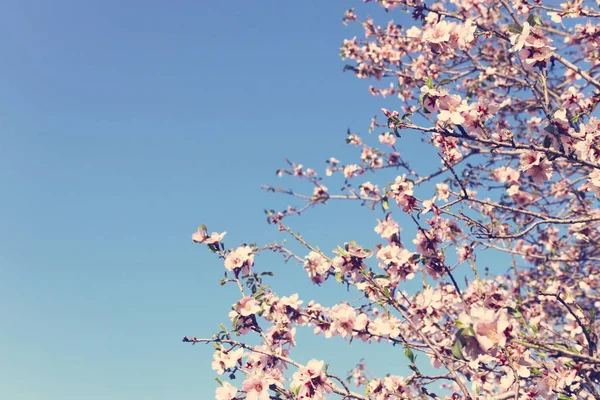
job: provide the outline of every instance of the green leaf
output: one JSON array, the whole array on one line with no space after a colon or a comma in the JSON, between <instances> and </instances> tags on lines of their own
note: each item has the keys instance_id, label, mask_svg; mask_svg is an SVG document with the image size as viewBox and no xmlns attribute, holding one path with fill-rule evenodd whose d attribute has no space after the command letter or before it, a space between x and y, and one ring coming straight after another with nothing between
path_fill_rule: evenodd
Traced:
<instances>
[{"instance_id":1,"label":"green leaf","mask_svg":"<svg viewBox=\"0 0 600 400\"><path fill-rule=\"evenodd\" d=\"M555 134L555 127L553 125L549 125L545 127L544 126L544 130L549 133L551 134Z\"/></svg>"},{"instance_id":2,"label":"green leaf","mask_svg":"<svg viewBox=\"0 0 600 400\"><path fill-rule=\"evenodd\" d=\"M539 327L537 325L533 324L534 325L530 325L531 330L533 331L534 335L538 335L537 334L539 330Z\"/></svg>"},{"instance_id":3,"label":"green leaf","mask_svg":"<svg viewBox=\"0 0 600 400\"><path fill-rule=\"evenodd\" d=\"M428 77L424 79L426 86L430 89L434 89L434 87L433 80L430 78Z\"/></svg>"},{"instance_id":4,"label":"green leaf","mask_svg":"<svg viewBox=\"0 0 600 400\"><path fill-rule=\"evenodd\" d=\"M216 383L217 381L222 387L223 384L221 380L217 377L215 379Z\"/></svg>"},{"instance_id":5,"label":"green leaf","mask_svg":"<svg viewBox=\"0 0 600 400\"><path fill-rule=\"evenodd\" d=\"M518 310L511 307L508 307L506 308L510 315L518 319L523 318L523 317L522 313Z\"/></svg>"},{"instance_id":6,"label":"green leaf","mask_svg":"<svg viewBox=\"0 0 600 400\"><path fill-rule=\"evenodd\" d=\"M338 283L342 283L343 281L343 277L341 272L336 272L335 277L335 278Z\"/></svg>"},{"instance_id":7,"label":"green leaf","mask_svg":"<svg viewBox=\"0 0 600 400\"><path fill-rule=\"evenodd\" d=\"M543 22L540 16L539 15L531 14L528 17L527 22L532 26L539 25L543 25Z\"/></svg>"},{"instance_id":8,"label":"green leaf","mask_svg":"<svg viewBox=\"0 0 600 400\"><path fill-rule=\"evenodd\" d=\"M414 363L415 361L415 357L413 352L411 348L407 347L405 347L404 352L405 355L411 363Z\"/></svg>"},{"instance_id":9,"label":"green leaf","mask_svg":"<svg viewBox=\"0 0 600 400\"><path fill-rule=\"evenodd\" d=\"M463 343L462 345L461 341L462 340L457 337L453 346L452 347L452 353L454 357L460 360L465 360L465 359L462 353Z\"/></svg>"},{"instance_id":10,"label":"green leaf","mask_svg":"<svg viewBox=\"0 0 600 400\"><path fill-rule=\"evenodd\" d=\"M509 24L508 27L509 32L516 34L521 34L522 32L522 28L520 25L516 24Z\"/></svg>"},{"instance_id":11,"label":"green leaf","mask_svg":"<svg viewBox=\"0 0 600 400\"><path fill-rule=\"evenodd\" d=\"M552 138L549 136L545 136L543 143L543 147L545 148L549 148L551 146L552 142Z\"/></svg>"},{"instance_id":12,"label":"green leaf","mask_svg":"<svg viewBox=\"0 0 600 400\"><path fill-rule=\"evenodd\" d=\"M441 86L446 84L454 82L453 81L453 79L451 79L445 78L447 79L442 79L436 86L436 88L442 87Z\"/></svg>"},{"instance_id":13,"label":"green leaf","mask_svg":"<svg viewBox=\"0 0 600 400\"><path fill-rule=\"evenodd\" d=\"M390 291L388 287L384 287L384 294L387 295L385 296L389 298L390 296Z\"/></svg>"},{"instance_id":14,"label":"green leaf","mask_svg":"<svg viewBox=\"0 0 600 400\"><path fill-rule=\"evenodd\" d=\"M297 384L293 384L295 385L290 386L290 389L294 395L298 396L298 394L301 388L301 385Z\"/></svg>"},{"instance_id":15,"label":"green leaf","mask_svg":"<svg viewBox=\"0 0 600 400\"><path fill-rule=\"evenodd\" d=\"M347 249L345 249L338 245L338 251L340 255L346 257L346 258L350 256L349 255L346 250Z\"/></svg>"},{"instance_id":16,"label":"green leaf","mask_svg":"<svg viewBox=\"0 0 600 400\"><path fill-rule=\"evenodd\" d=\"M384 210L385 211L389 209L390 208L388 198L386 197L385 196L382 200L382 206Z\"/></svg>"},{"instance_id":17,"label":"green leaf","mask_svg":"<svg viewBox=\"0 0 600 400\"><path fill-rule=\"evenodd\" d=\"M455 327L463 329L463 328L467 328L468 326L461 321L460 320L456 320L454 323L454 325Z\"/></svg>"}]
</instances>

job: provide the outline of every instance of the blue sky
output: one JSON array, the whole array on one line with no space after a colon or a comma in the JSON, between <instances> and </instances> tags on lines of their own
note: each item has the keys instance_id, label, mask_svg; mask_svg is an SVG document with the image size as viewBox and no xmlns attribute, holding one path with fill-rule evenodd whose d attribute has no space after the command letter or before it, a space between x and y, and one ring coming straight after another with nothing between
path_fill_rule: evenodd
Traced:
<instances>
[{"instance_id":1,"label":"blue sky","mask_svg":"<svg viewBox=\"0 0 600 400\"><path fill-rule=\"evenodd\" d=\"M338 49L343 40L358 32L341 24L342 13L352 5L370 14L383 14L372 6L364 9L360 1L211 1L107 1L99 2L6 0L0 18L0 48L4 56L0 68L0 178L4 188L0 201L0 344L0 397L13 400L126 399L208 399L215 391L209 347L182 345L183 335L210 336L226 318L230 305L238 298L231 289L218 287L223 264L202 247L191 245L190 234L204 222L210 230L229 231L225 245L233 247L244 241L264 243L285 238L265 222L263 208L284 208L289 199L260 191L261 183L293 187L295 182L274 176L287 157L323 172L325 160L333 155L345 162L355 162L357 153L343 144L347 127L366 134L370 118L383 104L393 109L394 99L383 102L368 95L368 84L343 71ZM375 218L382 216L353 204L318 209L290 223L325 250L352 239L374 243ZM322 288L311 288L300 268L263 255L257 259L257 268L275 271L274 289L282 295L298 292L307 300L313 296L327 306L344 297L343 289L332 284ZM322 340L301 331L298 359L328 358L334 371L343 373L364 356L366 347ZM402 351L390 361L388 347L376 345L367 358L377 371L408 373ZM415 168L437 169L440 161L430 155L415 153ZM412 149L418 139L408 137L399 147Z\"/></svg>"}]
</instances>

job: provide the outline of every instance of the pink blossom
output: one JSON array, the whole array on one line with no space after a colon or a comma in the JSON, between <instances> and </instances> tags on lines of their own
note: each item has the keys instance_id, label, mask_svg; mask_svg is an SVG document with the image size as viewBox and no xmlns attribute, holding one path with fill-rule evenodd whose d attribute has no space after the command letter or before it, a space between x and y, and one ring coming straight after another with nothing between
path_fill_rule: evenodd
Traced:
<instances>
[{"instance_id":1,"label":"pink blossom","mask_svg":"<svg viewBox=\"0 0 600 400\"><path fill-rule=\"evenodd\" d=\"M430 43L435 44L446 42L450 41L450 32L452 28L451 24L444 20L443 20L432 26L427 27L423 34L423 40Z\"/></svg>"},{"instance_id":2,"label":"pink blossom","mask_svg":"<svg viewBox=\"0 0 600 400\"><path fill-rule=\"evenodd\" d=\"M254 298L250 296L246 296L237 303L235 307L235 311L239 313L240 315L244 316L248 316L256 314L260 311L261 307L260 303Z\"/></svg>"},{"instance_id":3,"label":"pink blossom","mask_svg":"<svg viewBox=\"0 0 600 400\"><path fill-rule=\"evenodd\" d=\"M395 316L385 317L382 316L377 318L369 324L369 328L368 329L371 334L385 338L393 338L397 337L400 333L399 326L400 328L400 322Z\"/></svg>"},{"instance_id":4,"label":"pink blossom","mask_svg":"<svg viewBox=\"0 0 600 400\"><path fill-rule=\"evenodd\" d=\"M434 254L437 250L437 246L441 241L436 234L430 231L419 230L416 235L416 238L412 241L415 245L418 252L424 254Z\"/></svg>"},{"instance_id":5,"label":"pink blossom","mask_svg":"<svg viewBox=\"0 0 600 400\"><path fill-rule=\"evenodd\" d=\"M360 186L360 192L361 196L368 197L375 197L379 196L379 189L377 185L373 184L370 182L366 182L361 185Z\"/></svg>"},{"instance_id":6,"label":"pink blossom","mask_svg":"<svg viewBox=\"0 0 600 400\"><path fill-rule=\"evenodd\" d=\"M507 189L507 193L511 198L511 200L520 206L525 206L529 204L533 201L533 196L529 193L520 190L520 187L517 185L513 185Z\"/></svg>"},{"instance_id":7,"label":"pink blossom","mask_svg":"<svg viewBox=\"0 0 600 400\"><path fill-rule=\"evenodd\" d=\"M269 380L265 375L256 373L247 377L247 379L242 383L242 388L246 393L246 400L269 400L269 388L270 384Z\"/></svg>"},{"instance_id":8,"label":"pink blossom","mask_svg":"<svg viewBox=\"0 0 600 400\"><path fill-rule=\"evenodd\" d=\"M372 253L370 250L362 248L354 243L347 243L346 246L348 254L359 259L363 259L372 257Z\"/></svg>"},{"instance_id":9,"label":"pink blossom","mask_svg":"<svg viewBox=\"0 0 600 400\"><path fill-rule=\"evenodd\" d=\"M226 234L226 232L223 232L219 234L215 232L213 232L210 237L208 237L205 241L205 243L210 244L216 244L220 242Z\"/></svg>"},{"instance_id":10,"label":"pink blossom","mask_svg":"<svg viewBox=\"0 0 600 400\"><path fill-rule=\"evenodd\" d=\"M443 97L438 100L439 113L437 119L442 122L450 122L454 124L461 124L465 122L465 119L462 113L468 111L469 108L466 102L462 100L460 96L456 95L449 95Z\"/></svg>"},{"instance_id":11,"label":"pink blossom","mask_svg":"<svg viewBox=\"0 0 600 400\"><path fill-rule=\"evenodd\" d=\"M458 247L457 250L458 262L463 262L472 257L473 253L473 251L472 247L468 246L461 246L463 247Z\"/></svg>"},{"instance_id":12,"label":"pink blossom","mask_svg":"<svg viewBox=\"0 0 600 400\"><path fill-rule=\"evenodd\" d=\"M425 214L432 210L432 209L435 210L436 209L435 200L436 199L435 196L432 199L428 200L424 200L422 203L423 209L421 210L421 214Z\"/></svg>"},{"instance_id":13,"label":"pink blossom","mask_svg":"<svg viewBox=\"0 0 600 400\"><path fill-rule=\"evenodd\" d=\"M401 229L396 221L392 220L389 213L385 220L377 220L378 224L374 229L376 233L380 234L382 238L386 239L390 239L393 235L397 235L401 230Z\"/></svg>"},{"instance_id":14,"label":"pink blossom","mask_svg":"<svg viewBox=\"0 0 600 400\"><path fill-rule=\"evenodd\" d=\"M436 195L439 199L447 202L450 194L449 187L446 183L440 183L436 184Z\"/></svg>"},{"instance_id":15,"label":"pink blossom","mask_svg":"<svg viewBox=\"0 0 600 400\"><path fill-rule=\"evenodd\" d=\"M363 173L363 169L360 166L356 165L348 165L344 168L343 172L345 177L347 178L351 178L355 176Z\"/></svg>"},{"instance_id":16,"label":"pink blossom","mask_svg":"<svg viewBox=\"0 0 600 400\"><path fill-rule=\"evenodd\" d=\"M244 350L243 348L239 348L235 350L226 351L220 350L216 351L213 355L212 369L219 374L224 374L225 370L233 368L243 356Z\"/></svg>"},{"instance_id":17,"label":"pink blossom","mask_svg":"<svg viewBox=\"0 0 600 400\"><path fill-rule=\"evenodd\" d=\"M461 49L467 49L471 43L476 39L474 35L477 28L472 19L468 19L464 24L457 24L452 31L451 36L454 46L455 47Z\"/></svg>"},{"instance_id":18,"label":"pink blossom","mask_svg":"<svg viewBox=\"0 0 600 400\"><path fill-rule=\"evenodd\" d=\"M192 242L197 243L216 244L221 241L227 232L218 233L214 232L209 236L205 230L200 229L192 235Z\"/></svg>"},{"instance_id":19,"label":"pink blossom","mask_svg":"<svg viewBox=\"0 0 600 400\"><path fill-rule=\"evenodd\" d=\"M543 153L532 150L527 150L522 153L520 157L520 170L527 173L527 175L531 176L536 184L541 184L551 178L553 173L552 163L546 159Z\"/></svg>"},{"instance_id":20,"label":"pink blossom","mask_svg":"<svg viewBox=\"0 0 600 400\"><path fill-rule=\"evenodd\" d=\"M522 49L531 32L531 27L528 22L524 22L522 28L521 34L514 34L510 36L510 41L513 45L509 51L513 52L517 52Z\"/></svg>"},{"instance_id":21,"label":"pink blossom","mask_svg":"<svg viewBox=\"0 0 600 400\"><path fill-rule=\"evenodd\" d=\"M347 304L340 304L333 306L329 315L333 320L330 330L331 328L332 333L341 335L345 337L353 335L353 330L355 325L357 316L355 310L350 306L346 303Z\"/></svg>"},{"instance_id":22,"label":"pink blossom","mask_svg":"<svg viewBox=\"0 0 600 400\"><path fill-rule=\"evenodd\" d=\"M395 145L396 139L393 134L389 132L382 133L384 134L379 135L379 139L380 143L387 145L391 147Z\"/></svg>"},{"instance_id":23,"label":"pink blossom","mask_svg":"<svg viewBox=\"0 0 600 400\"><path fill-rule=\"evenodd\" d=\"M517 171L507 166L504 166L497 168L493 171L492 176L495 181L500 182L506 182L509 186L514 185L518 185L519 183L520 173Z\"/></svg>"},{"instance_id":24,"label":"pink blossom","mask_svg":"<svg viewBox=\"0 0 600 400\"><path fill-rule=\"evenodd\" d=\"M328 382L326 374L323 370L324 362L313 359L307 363L306 367L300 367L298 371L293 376L293 380L291 387L298 389L298 398L302 399L325 400L324 393L331 393L332 390Z\"/></svg>"},{"instance_id":25,"label":"pink blossom","mask_svg":"<svg viewBox=\"0 0 600 400\"><path fill-rule=\"evenodd\" d=\"M313 198L316 199L326 199L328 196L328 188L325 186L320 184L314 188L313 191Z\"/></svg>"},{"instance_id":26,"label":"pink blossom","mask_svg":"<svg viewBox=\"0 0 600 400\"><path fill-rule=\"evenodd\" d=\"M600 197L600 170L596 169L595 169L589 174L588 179L588 191L594 192L593 193L595 197Z\"/></svg>"},{"instance_id":27,"label":"pink blossom","mask_svg":"<svg viewBox=\"0 0 600 400\"><path fill-rule=\"evenodd\" d=\"M312 281L316 283L321 283L327 279L327 274L331 266L328 260L320 254L316 252L311 251L307 257L306 255L306 260L304 264L304 268L307 272Z\"/></svg>"},{"instance_id":28,"label":"pink blossom","mask_svg":"<svg viewBox=\"0 0 600 400\"><path fill-rule=\"evenodd\" d=\"M226 257L224 262L226 270L232 271L237 270L241 270L244 275L249 275L250 267L253 265L254 261L253 249L248 246L241 246L234 250L229 252Z\"/></svg>"},{"instance_id":29,"label":"pink blossom","mask_svg":"<svg viewBox=\"0 0 600 400\"><path fill-rule=\"evenodd\" d=\"M407 180L406 175L397 176L394 183L390 187L388 193L388 197L395 199L397 203L404 211L408 211L416 208L416 200L413 196L413 184L411 181Z\"/></svg>"},{"instance_id":30,"label":"pink blossom","mask_svg":"<svg viewBox=\"0 0 600 400\"><path fill-rule=\"evenodd\" d=\"M459 316L459 320L467 326L472 326L475 333L475 338L480 347L486 352L496 346L503 347L506 343L507 339L506 332L511 325L507 313L504 309L496 311L482 307L476 306L471 309L469 314L463 313Z\"/></svg>"},{"instance_id":31,"label":"pink blossom","mask_svg":"<svg viewBox=\"0 0 600 400\"><path fill-rule=\"evenodd\" d=\"M235 396L238 390L228 382L223 382L222 386L216 389L215 399L218 400L232 400Z\"/></svg>"}]
</instances>

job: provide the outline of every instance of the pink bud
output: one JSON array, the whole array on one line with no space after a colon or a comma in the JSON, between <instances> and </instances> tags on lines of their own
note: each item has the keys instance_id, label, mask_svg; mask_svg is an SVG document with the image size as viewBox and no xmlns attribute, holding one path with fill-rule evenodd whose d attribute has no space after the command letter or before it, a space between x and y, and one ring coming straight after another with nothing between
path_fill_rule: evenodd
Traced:
<instances>
[{"instance_id":1,"label":"pink bud","mask_svg":"<svg viewBox=\"0 0 600 400\"><path fill-rule=\"evenodd\" d=\"M389 118L391 115L390 111L385 108L383 108L381 109L384 114L385 115Z\"/></svg>"}]
</instances>

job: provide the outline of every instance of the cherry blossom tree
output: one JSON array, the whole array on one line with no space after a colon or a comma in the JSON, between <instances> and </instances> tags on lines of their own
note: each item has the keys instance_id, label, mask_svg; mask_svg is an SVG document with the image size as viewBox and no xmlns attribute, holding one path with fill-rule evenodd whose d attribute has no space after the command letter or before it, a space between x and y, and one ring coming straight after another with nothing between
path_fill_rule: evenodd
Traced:
<instances>
[{"instance_id":1,"label":"cherry blossom tree","mask_svg":"<svg viewBox=\"0 0 600 400\"><path fill-rule=\"evenodd\" d=\"M213 369L218 376L216 400L319 399L600 399L597 308L600 304L600 119L594 114L600 99L600 2L576 0L552 3L540 0L451 0L435 2L418 0L364 0L389 11L391 16L410 13L412 27L360 17L351 8L342 17L345 24L358 24L365 35L345 40L340 50L348 71L376 83L368 89L373 95L394 98L371 122L372 137L349 133L346 142L360 151L360 161L345 164L334 158L328 159L324 175L291 161L277 173L305 181L313 187L311 194L269 186L264 189L286 195L303 205L267 211L268 221L303 248L302 253L278 242L226 247L223 233L210 233L204 225L192 237L193 242L206 245L225 265L224 285L237 285L240 295L229 316L232 323L209 338L184 337L184 343L214 343ZM293 359L297 327L308 328L328 339L387 343L402 354L413 373L406 376L373 376L362 361L346 376L333 375L319 355L304 365ZM352 200L379 211L372 224L380 244L370 248L355 242L342 243L326 252L291 229L288 220L314 207L332 207L341 200ZM305 269L308 280L317 285L345 285L360 302L342 302L329 308L293 293L278 294L269 284L270 274L254 261L261 252L274 252ZM433 171L415 172L397 150L409 135L418 135L439 163ZM509 269L496 276L480 270L477 259L506 253L512 261ZM331 192L325 182L340 176L345 183L341 191ZM427 373L415 363L417 356L428 361L434 374ZM415 236L402 236L403 220L415 227ZM410 293L405 288L407 282L423 280L420 290ZM384 171L395 171L395 179L377 181Z\"/></svg>"}]
</instances>

